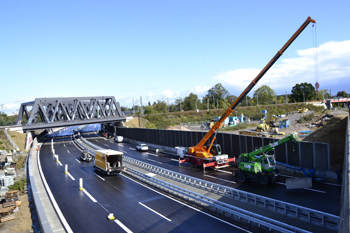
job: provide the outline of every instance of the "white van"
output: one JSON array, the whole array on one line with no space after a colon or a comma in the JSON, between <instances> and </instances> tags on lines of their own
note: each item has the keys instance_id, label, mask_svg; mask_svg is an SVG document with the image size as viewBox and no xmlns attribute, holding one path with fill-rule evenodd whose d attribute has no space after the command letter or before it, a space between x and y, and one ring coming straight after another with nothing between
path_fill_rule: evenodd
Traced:
<instances>
[{"instance_id":1,"label":"white van","mask_svg":"<svg viewBox=\"0 0 350 233\"><path fill-rule=\"evenodd\" d=\"M115 136L115 142L123 142L123 136Z\"/></svg>"}]
</instances>

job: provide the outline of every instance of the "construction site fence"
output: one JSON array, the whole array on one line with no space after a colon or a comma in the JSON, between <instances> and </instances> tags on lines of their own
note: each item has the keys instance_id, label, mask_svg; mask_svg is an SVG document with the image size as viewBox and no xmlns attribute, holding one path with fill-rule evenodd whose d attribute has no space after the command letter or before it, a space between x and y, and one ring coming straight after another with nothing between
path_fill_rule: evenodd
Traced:
<instances>
[{"instance_id":1,"label":"construction site fence","mask_svg":"<svg viewBox=\"0 0 350 233\"><path fill-rule=\"evenodd\" d=\"M312 142L306 142L301 141L297 142L288 142L280 146L275 148L275 155L277 161L297 167L303 167L316 170L316 172L325 173L331 170L332 162L330 158L330 147L328 143ZM175 147L179 146L188 147L196 145L204 136L207 132L201 131L165 130L157 129L131 128L119 128L115 126L103 125L103 129L116 135L122 136L126 138L147 143L156 144L162 146ZM278 139L241 135L237 135L223 132L219 132L216 137L215 142L221 145L223 154L228 154L229 157L237 157L242 153L247 153L276 141ZM213 139L209 138L208 143Z\"/></svg>"}]
</instances>

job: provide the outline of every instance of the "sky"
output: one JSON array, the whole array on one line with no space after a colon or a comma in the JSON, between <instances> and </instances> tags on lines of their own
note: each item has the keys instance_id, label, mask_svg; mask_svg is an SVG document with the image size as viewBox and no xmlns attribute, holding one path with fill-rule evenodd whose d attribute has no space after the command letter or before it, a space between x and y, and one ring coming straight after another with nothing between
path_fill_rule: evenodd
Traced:
<instances>
[{"instance_id":1,"label":"sky","mask_svg":"<svg viewBox=\"0 0 350 233\"><path fill-rule=\"evenodd\" d=\"M191 92L203 97L209 88L220 82L233 95L239 96L246 87L282 47L310 15L317 22L314 28L311 23L291 45L248 95L252 96L255 90L263 85L267 85L273 89L277 95L291 93L292 87L299 83L305 82L313 84L318 81L321 89L328 89L333 96L339 91L350 92L350 0L330 1L315 0L303 1L253 1L219 0L213 1L193 0L103 1L78 0L72 1L6 1L0 1L0 108L6 113L14 113L23 102L33 101L37 98L49 97L115 96L122 106L132 107L133 99L138 105L142 96L143 104L159 100L173 102L176 98L188 96Z\"/></svg>"}]
</instances>

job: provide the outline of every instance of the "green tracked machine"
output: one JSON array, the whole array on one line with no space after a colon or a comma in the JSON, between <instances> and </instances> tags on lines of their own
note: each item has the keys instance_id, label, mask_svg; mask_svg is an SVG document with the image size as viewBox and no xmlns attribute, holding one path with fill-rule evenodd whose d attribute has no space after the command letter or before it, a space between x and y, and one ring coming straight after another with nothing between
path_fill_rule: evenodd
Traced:
<instances>
[{"instance_id":1,"label":"green tracked machine","mask_svg":"<svg viewBox=\"0 0 350 233\"><path fill-rule=\"evenodd\" d=\"M292 133L292 134L280 140L255 150L255 151L248 153L242 153L239 157L242 161L239 165L239 171L235 172L235 176L238 182L245 182L246 180L255 181L259 181L260 185L265 185L273 181L278 174L278 170L276 168L276 163L275 156L267 153L274 150L278 146L291 141L297 142L297 133Z\"/></svg>"}]
</instances>

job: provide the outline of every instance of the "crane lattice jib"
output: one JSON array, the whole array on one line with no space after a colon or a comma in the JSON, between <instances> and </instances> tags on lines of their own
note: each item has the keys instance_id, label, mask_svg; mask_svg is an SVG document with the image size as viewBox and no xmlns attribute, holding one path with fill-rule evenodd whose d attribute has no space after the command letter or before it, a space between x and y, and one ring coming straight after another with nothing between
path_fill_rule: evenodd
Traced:
<instances>
[{"instance_id":1,"label":"crane lattice jib","mask_svg":"<svg viewBox=\"0 0 350 233\"><path fill-rule=\"evenodd\" d=\"M274 150L274 148L287 142L292 141L296 142L297 140L297 135L296 133L292 133L292 134L282 139L270 144L260 148L247 154L246 155L249 158L253 156L260 155L260 154L268 152ZM242 154L243 155L244 157L244 154Z\"/></svg>"},{"instance_id":2,"label":"crane lattice jib","mask_svg":"<svg viewBox=\"0 0 350 233\"><path fill-rule=\"evenodd\" d=\"M206 142L221 126L224 121L233 111L236 107L244 98L257 83L262 77L279 58L283 53L290 45L299 35L308 25L310 22L315 23L317 22L310 17L307 18L307 19L301 26L293 35L281 49L276 54L270 61L257 76L247 87L241 94L234 102L223 114L220 118L213 126L197 145L194 147L202 147Z\"/></svg>"}]
</instances>

